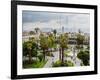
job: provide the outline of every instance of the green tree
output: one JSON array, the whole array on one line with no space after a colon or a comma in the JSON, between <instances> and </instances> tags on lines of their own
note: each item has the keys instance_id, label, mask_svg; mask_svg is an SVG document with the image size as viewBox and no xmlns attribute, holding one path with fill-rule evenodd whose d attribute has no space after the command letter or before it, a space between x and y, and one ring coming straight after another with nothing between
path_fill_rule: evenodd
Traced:
<instances>
[{"instance_id":1,"label":"green tree","mask_svg":"<svg viewBox=\"0 0 100 80\"><path fill-rule=\"evenodd\" d=\"M64 49L67 48L68 48L68 35L66 34L61 34L59 38L59 39L60 51L61 49L60 53L62 64L64 63Z\"/></svg>"},{"instance_id":2,"label":"green tree","mask_svg":"<svg viewBox=\"0 0 100 80\"><path fill-rule=\"evenodd\" d=\"M43 55L45 56L43 58L45 61L46 51L48 48L48 37L43 35L44 34L40 34L40 46L43 51Z\"/></svg>"},{"instance_id":3,"label":"green tree","mask_svg":"<svg viewBox=\"0 0 100 80\"><path fill-rule=\"evenodd\" d=\"M79 32L77 35L77 40L76 38L77 44L77 48L79 48L83 47L84 42L85 38L83 34L82 36ZM82 45L82 46L81 47L81 45Z\"/></svg>"},{"instance_id":4,"label":"green tree","mask_svg":"<svg viewBox=\"0 0 100 80\"><path fill-rule=\"evenodd\" d=\"M77 56L80 60L81 59L84 65L89 65L89 58L90 56L89 51L80 51Z\"/></svg>"},{"instance_id":5,"label":"green tree","mask_svg":"<svg viewBox=\"0 0 100 80\"><path fill-rule=\"evenodd\" d=\"M27 42L27 47L29 58L29 63L33 62L32 61L32 42L30 41Z\"/></svg>"},{"instance_id":6,"label":"green tree","mask_svg":"<svg viewBox=\"0 0 100 80\"><path fill-rule=\"evenodd\" d=\"M38 55L37 57L38 53L38 46L36 42L32 42L32 57L36 57L38 60Z\"/></svg>"},{"instance_id":7,"label":"green tree","mask_svg":"<svg viewBox=\"0 0 100 80\"><path fill-rule=\"evenodd\" d=\"M53 31L55 38L56 39L57 30L55 28Z\"/></svg>"},{"instance_id":8,"label":"green tree","mask_svg":"<svg viewBox=\"0 0 100 80\"><path fill-rule=\"evenodd\" d=\"M32 35L34 34L34 31L30 31L29 34Z\"/></svg>"},{"instance_id":9,"label":"green tree","mask_svg":"<svg viewBox=\"0 0 100 80\"><path fill-rule=\"evenodd\" d=\"M48 37L48 44L49 48L53 48L55 44L55 39L53 35L51 33Z\"/></svg>"},{"instance_id":10,"label":"green tree","mask_svg":"<svg viewBox=\"0 0 100 80\"><path fill-rule=\"evenodd\" d=\"M35 31L37 34L40 29L39 28L35 28Z\"/></svg>"},{"instance_id":11,"label":"green tree","mask_svg":"<svg viewBox=\"0 0 100 80\"><path fill-rule=\"evenodd\" d=\"M39 47L37 41L33 36L32 38L30 38L31 43L32 41L32 57L34 57L38 58L37 54L38 56L38 49Z\"/></svg>"},{"instance_id":12,"label":"green tree","mask_svg":"<svg viewBox=\"0 0 100 80\"><path fill-rule=\"evenodd\" d=\"M28 54L27 42L24 42L23 45L23 56L27 56Z\"/></svg>"},{"instance_id":13,"label":"green tree","mask_svg":"<svg viewBox=\"0 0 100 80\"><path fill-rule=\"evenodd\" d=\"M52 48L56 49L54 48L56 47L55 38L53 34L50 34L48 37L47 41L48 45L47 53L53 56L52 52ZM49 48L50 52L48 50Z\"/></svg>"},{"instance_id":14,"label":"green tree","mask_svg":"<svg viewBox=\"0 0 100 80\"><path fill-rule=\"evenodd\" d=\"M32 57L38 57L35 55L39 54L37 53L38 45L34 42L36 41L31 40L33 41L29 40L31 41L24 42L23 45L23 56L28 56L29 58L29 63L33 62L32 61Z\"/></svg>"}]
</instances>

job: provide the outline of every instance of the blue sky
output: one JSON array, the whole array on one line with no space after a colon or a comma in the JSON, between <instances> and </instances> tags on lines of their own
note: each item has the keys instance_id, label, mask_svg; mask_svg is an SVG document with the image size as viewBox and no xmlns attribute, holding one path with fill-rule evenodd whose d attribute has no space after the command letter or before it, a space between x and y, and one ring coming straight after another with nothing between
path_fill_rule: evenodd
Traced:
<instances>
[{"instance_id":1,"label":"blue sky","mask_svg":"<svg viewBox=\"0 0 100 80\"><path fill-rule=\"evenodd\" d=\"M47 12L31 11L23 11L22 14L23 30L24 31L30 31L37 27L41 29L41 30L50 31L50 29L57 29L59 32L62 27L63 26L65 30L66 31L70 31L74 32L75 30L75 32L79 30L77 29L80 29L85 32L86 32L86 33L90 31L90 21L89 23L90 19L89 21L90 16L89 14L71 13L62 13L58 12L60 13L56 12Z\"/></svg>"},{"instance_id":2,"label":"blue sky","mask_svg":"<svg viewBox=\"0 0 100 80\"><path fill-rule=\"evenodd\" d=\"M25 23L25 22L37 22L40 21L40 22L47 22L54 19L61 19L61 18L65 18L66 17L66 20L67 20L67 18L68 16L65 16L66 13L55 13L55 12L36 12L36 11L23 11L23 16L22 17L23 17L23 23ZM67 22L67 21L66 21Z\"/></svg>"}]
</instances>

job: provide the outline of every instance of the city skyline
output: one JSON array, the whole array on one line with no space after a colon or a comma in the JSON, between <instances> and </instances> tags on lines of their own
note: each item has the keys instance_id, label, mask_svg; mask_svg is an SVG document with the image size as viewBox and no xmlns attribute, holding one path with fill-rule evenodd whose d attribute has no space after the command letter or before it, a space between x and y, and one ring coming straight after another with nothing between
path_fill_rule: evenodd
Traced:
<instances>
[{"instance_id":1,"label":"city skyline","mask_svg":"<svg viewBox=\"0 0 100 80\"><path fill-rule=\"evenodd\" d=\"M62 27L64 27L64 31L67 32L76 32L80 29L82 32L89 33L90 31L90 19L89 21L90 16L89 14L75 13L62 13L58 12L60 13L56 12L46 12L30 11L23 11L22 16L23 32L26 31L33 31L35 27L36 28L40 28L40 29L45 32L49 32L53 29L55 29L59 32L57 33L61 32Z\"/></svg>"}]
</instances>

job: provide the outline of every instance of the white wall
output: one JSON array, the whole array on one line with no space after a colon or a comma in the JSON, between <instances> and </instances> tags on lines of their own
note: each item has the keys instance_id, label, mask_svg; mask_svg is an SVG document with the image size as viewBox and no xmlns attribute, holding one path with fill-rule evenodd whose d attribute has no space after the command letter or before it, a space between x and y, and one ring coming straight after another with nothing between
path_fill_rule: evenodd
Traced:
<instances>
[{"instance_id":1,"label":"white wall","mask_svg":"<svg viewBox=\"0 0 100 80\"><path fill-rule=\"evenodd\" d=\"M10 41L11 41L10 39L11 35L10 37L11 28L11 24L10 26L11 22L11 19L10 21L11 16L10 11L10 0L0 0L0 80L10 80L10 67L11 63L10 58L11 60L10 53L11 55L10 50ZM63 77L49 78L33 79L36 80L100 80L100 68L99 69L99 74L97 75L91 75L77 76ZM97 4L98 6L98 14L100 14L100 5L99 6L100 0L32 0L35 1L42 1L55 2L68 3L83 4L95 4L93 5ZM99 51L100 53L100 45L98 45L98 52L99 50L98 55L98 61L99 61L98 63L98 67L100 67L100 56ZM98 27L98 34L100 34L100 27ZM98 23L100 20L100 15L98 17ZM100 41L100 37L99 36L98 41ZM100 26L100 23L97 25ZM100 42L97 43L100 44Z\"/></svg>"}]
</instances>

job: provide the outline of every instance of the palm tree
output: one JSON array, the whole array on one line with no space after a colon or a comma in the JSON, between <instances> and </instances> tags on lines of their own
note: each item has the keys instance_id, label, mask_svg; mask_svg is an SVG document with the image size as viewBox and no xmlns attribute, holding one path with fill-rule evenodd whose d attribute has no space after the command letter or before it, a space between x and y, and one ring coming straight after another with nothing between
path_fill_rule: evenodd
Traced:
<instances>
[{"instance_id":1,"label":"palm tree","mask_svg":"<svg viewBox=\"0 0 100 80\"><path fill-rule=\"evenodd\" d=\"M53 35L51 33L48 37L48 42L49 48L53 48L55 44L55 39Z\"/></svg>"},{"instance_id":2,"label":"palm tree","mask_svg":"<svg viewBox=\"0 0 100 80\"><path fill-rule=\"evenodd\" d=\"M32 57L34 57L32 56L37 57L38 52L37 54L37 52L38 46L34 38L33 36L33 38L29 38L29 41L23 43L23 56L27 56L28 54L29 59L29 63L33 62L32 61Z\"/></svg>"},{"instance_id":3,"label":"palm tree","mask_svg":"<svg viewBox=\"0 0 100 80\"><path fill-rule=\"evenodd\" d=\"M62 64L63 66L64 60L64 49L67 48L68 48L68 35L66 34L61 34L59 38L59 44L61 49L59 50L61 50L60 53Z\"/></svg>"},{"instance_id":4,"label":"palm tree","mask_svg":"<svg viewBox=\"0 0 100 80\"><path fill-rule=\"evenodd\" d=\"M45 61L46 51L48 48L48 39L47 41L48 38L42 34L40 34L40 46L43 51L44 59Z\"/></svg>"},{"instance_id":5,"label":"palm tree","mask_svg":"<svg viewBox=\"0 0 100 80\"><path fill-rule=\"evenodd\" d=\"M29 41L27 43L27 48L29 55L29 62L31 65L32 59L32 43L33 42Z\"/></svg>"},{"instance_id":6,"label":"palm tree","mask_svg":"<svg viewBox=\"0 0 100 80\"><path fill-rule=\"evenodd\" d=\"M36 42L32 42L32 57L36 57L36 59L38 59L38 55L37 57L38 53L38 44Z\"/></svg>"},{"instance_id":7,"label":"palm tree","mask_svg":"<svg viewBox=\"0 0 100 80\"><path fill-rule=\"evenodd\" d=\"M57 31L58 30L54 29L53 32L55 36L55 40L56 39L56 35Z\"/></svg>"},{"instance_id":8,"label":"palm tree","mask_svg":"<svg viewBox=\"0 0 100 80\"><path fill-rule=\"evenodd\" d=\"M24 42L23 45L23 56L27 57L26 56L28 55L27 43L28 42Z\"/></svg>"},{"instance_id":9,"label":"palm tree","mask_svg":"<svg viewBox=\"0 0 100 80\"><path fill-rule=\"evenodd\" d=\"M34 34L34 31L30 31L29 34L32 35Z\"/></svg>"},{"instance_id":10,"label":"palm tree","mask_svg":"<svg viewBox=\"0 0 100 80\"><path fill-rule=\"evenodd\" d=\"M35 31L37 34L40 29L39 28L35 28Z\"/></svg>"},{"instance_id":11,"label":"palm tree","mask_svg":"<svg viewBox=\"0 0 100 80\"><path fill-rule=\"evenodd\" d=\"M84 35L83 35L79 33L77 35L77 40L76 38L77 44L77 46L78 48L83 47L84 42L85 38ZM81 47L81 45L82 45L82 46Z\"/></svg>"},{"instance_id":12,"label":"palm tree","mask_svg":"<svg viewBox=\"0 0 100 80\"><path fill-rule=\"evenodd\" d=\"M32 41L32 54L37 58L39 57L37 56L38 54L39 44L38 45L39 41L39 40L33 37L29 39L31 40L29 41Z\"/></svg>"}]
</instances>

